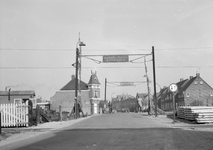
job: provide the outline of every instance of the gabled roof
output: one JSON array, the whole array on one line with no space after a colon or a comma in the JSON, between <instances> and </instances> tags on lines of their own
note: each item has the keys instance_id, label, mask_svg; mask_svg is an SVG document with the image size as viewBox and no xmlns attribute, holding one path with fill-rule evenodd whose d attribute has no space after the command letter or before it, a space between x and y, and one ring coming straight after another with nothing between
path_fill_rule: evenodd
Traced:
<instances>
[{"instance_id":1,"label":"gabled roof","mask_svg":"<svg viewBox=\"0 0 213 150\"><path fill-rule=\"evenodd\" d=\"M179 90L178 92L181 92L186 90L194 81L197 77L196 76L194 77L190 78L192 79L187 79L187 81L179 88L178 86Z\"/></svg>"},{"instance_id":2,"label":"gabled roof","mask_svg":"<svg viewBox=\"0 0 213 150\"><path fill-rule=\"evenodd\" d=\"M189 79L185 79L185 80L180 81L175 84L179 87L177 88L180 89L187 83Z\"/></svg>"},{"instance_id":3,"label":"gabled roof","mask_svg":"<svg viewBox=\"0 0 213 150\"><path fill-rule=\"evenodd\" d=\"M35 96L35 91L31 90L21 91L12 91L11 89L10 94L11 95L31 95ZM0 96L5 96L9 94L9 91L0 91Z\"/></svg>"},{"instance_id":4,"label":"gabled roof","mask_svg":"<svg viewBox=\"0 0 213 150\"><path fill-rule=\"evenodd\" d=\"M88 85L96 84L100 85L100 83L97 77L96 73L92 73L92 74L88 83Z\"/></svg>"},{"instance_id":5,"label":"gabled roof","mask_svg":"<svg viewBox=\"0 0 213 150\"><path fill-rule=\"evenodd\" d=\"M75 84L76 86L75 82L76 84L76 78L73 78L72 80L68 82L65 86L64 86L59 90L75 90ZM80 82L80 86L81 90L88 90L88 86L85 82L81 81Z\"/></svg>"}]
</instances>

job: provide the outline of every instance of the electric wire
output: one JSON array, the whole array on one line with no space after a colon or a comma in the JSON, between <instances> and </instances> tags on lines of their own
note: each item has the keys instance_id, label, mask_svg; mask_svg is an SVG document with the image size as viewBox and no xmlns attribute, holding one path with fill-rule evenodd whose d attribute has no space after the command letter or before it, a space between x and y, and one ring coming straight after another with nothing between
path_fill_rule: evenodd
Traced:
<instances>
[{"instance_id":1,"label":"electric wire","mask_svg":"<svg viewBox=\"0 0 213 150\"><path fill-rule=\"evenodd\" d=\"M76 49L74 48L0 48L0 51L76 51ZM213 50L213 47L199 47L183 48L156 48L155 46L155 49L156 51L175 50L173 51L178 50ZM149 50L148 48L144 49L117 49L119 48L111 49L86 49L85 47L84 51L97 51L101 52L108 51L131 51L129 50L134 51L151 51L151 47Z\"/></svg>"},{"instance_id":2,"label":"electric wire","mask_svg":"<svg viewBox=\"0 0 213 150\"><path fill-rule=\"evenodd\" d=\"M15 69L13 70L22 69L71 69L75 67L0 67L0 69ZM175 69L190 68L213 68L213 66L156 66L156 68L161 69ZM98 67L96 66L97 69L114 69L112 68L117 69L124 69L126 68L131 69L146 68L143 66L124 66L120 67L122 66L118 67L114 66L115 67L110 66L112 67L107 66L109 67ZM89 67L89 66L87 67L83 67L81 68L88 69L94 68L94 66Z\"/></svg>"}]
</instances>

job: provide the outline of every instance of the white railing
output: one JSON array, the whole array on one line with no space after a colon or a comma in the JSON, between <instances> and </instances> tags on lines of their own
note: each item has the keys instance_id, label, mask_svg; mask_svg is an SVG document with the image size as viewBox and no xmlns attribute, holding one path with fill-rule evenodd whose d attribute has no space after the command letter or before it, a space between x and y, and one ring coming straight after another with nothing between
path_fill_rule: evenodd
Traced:
<instances>
[{"instance_id":1,"label":"white railing","mask_svg":"<svg viewBox=\"0 0 213 150\"><path fill-rule=\"evenodd\" d=\"M24 126L28 126L29 122L29 120L28 101L25 103L19 104L15 103L7 104L0 104L1 116L1 126L3 127L7 127Z\"/></svg>"}]
</instances>

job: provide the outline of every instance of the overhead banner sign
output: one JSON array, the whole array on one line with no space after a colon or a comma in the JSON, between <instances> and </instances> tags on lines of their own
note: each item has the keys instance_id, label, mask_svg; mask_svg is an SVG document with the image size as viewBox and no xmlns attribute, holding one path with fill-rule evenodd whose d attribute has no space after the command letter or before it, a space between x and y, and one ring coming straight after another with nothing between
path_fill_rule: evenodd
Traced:
<instances>
[{"instance_id":1,"label":"overhead banner sign","mask_svg":"<svg viewBox=\"0 0 213 150\"><path fill-rule=\"evenodd\" d=\"M105 63L109 63L112 62L110 63L119 62L129 62L129 56L127 55L104 55L103 58L103 62Z\"/></svg>"},{"instance_id":2,"label":"overhead banner sign","mask_svg":"<svg viewBox=\"0 0 213 150\"><path fill-rule=\"evenodd\" d=\"M121 81L120 86L134 86L134 83L132 82L122 82Z\"/></svg>"}]
</instances>

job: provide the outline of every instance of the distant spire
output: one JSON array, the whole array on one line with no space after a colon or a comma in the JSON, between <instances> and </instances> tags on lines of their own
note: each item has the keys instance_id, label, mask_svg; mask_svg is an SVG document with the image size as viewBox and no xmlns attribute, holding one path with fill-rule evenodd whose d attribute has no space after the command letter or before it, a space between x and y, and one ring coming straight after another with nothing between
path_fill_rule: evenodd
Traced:
<instances>
[{"instance_id":1,"label":"distant spire","mask_svg":"<svg viewBox=\"0 0 213 150\"><path fill-rule=\"evenodd\" d=\"M79 33L79 37L78 41L80 42L80 31Z\"/></svg>"}]
</instances>

